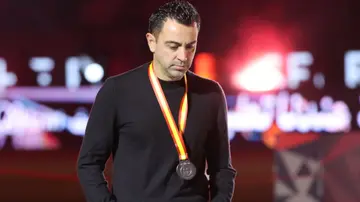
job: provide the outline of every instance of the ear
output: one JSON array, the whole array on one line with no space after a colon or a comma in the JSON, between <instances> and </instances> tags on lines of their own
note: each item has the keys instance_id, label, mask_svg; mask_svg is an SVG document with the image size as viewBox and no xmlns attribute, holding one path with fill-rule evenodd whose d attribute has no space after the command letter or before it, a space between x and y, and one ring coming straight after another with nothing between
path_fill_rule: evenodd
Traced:
<instances>
[{"instance_id":1,"label":"ear","mask_svg":"<svg viewBox=\"0 0 360 202\"><path fill-rule=\"evenodd\" d=\"M152 53L154 53L156 48L156 39L154 35L150 33L147 33L146 36L147 41L149 48Z\"/></svg>"}]
</instances>

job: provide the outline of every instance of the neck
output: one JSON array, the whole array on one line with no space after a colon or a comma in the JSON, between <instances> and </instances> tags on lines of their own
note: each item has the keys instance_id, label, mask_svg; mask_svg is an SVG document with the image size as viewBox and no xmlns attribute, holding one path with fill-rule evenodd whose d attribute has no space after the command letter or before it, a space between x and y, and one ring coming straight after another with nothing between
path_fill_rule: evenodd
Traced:
<instances>
[{"instance_id":1,"label":"neck","mask_svg":"<svg viewBox=\"0 0 360 202\"><path fill-rule=\"evenodd\" d=\"M182 79L184 77L178 78L173 78L166 75L162 70L162 68L160 64L155 61L157 60L153 60L153 66L154 72L157 78L164 81L178 81Z\"/></svg>"}]
</instances>

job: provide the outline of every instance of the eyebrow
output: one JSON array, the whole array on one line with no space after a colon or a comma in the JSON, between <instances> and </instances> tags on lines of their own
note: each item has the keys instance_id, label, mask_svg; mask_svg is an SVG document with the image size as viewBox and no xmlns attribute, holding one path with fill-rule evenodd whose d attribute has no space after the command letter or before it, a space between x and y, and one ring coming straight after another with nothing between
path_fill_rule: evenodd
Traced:
<instances>
[{"instance_id":1,"label":"eyebrow","mask_svg":"<svg viewBox=\"0 0 360 202\"><path fill-rule=\"evenodd\" d=\"M180 46L181 46L181 43L174 41L166 41L165 44L174 44ZM196 41L193 41L188 44L186 45L192 45L196 43Z\"/></svg>"}]
</instances>

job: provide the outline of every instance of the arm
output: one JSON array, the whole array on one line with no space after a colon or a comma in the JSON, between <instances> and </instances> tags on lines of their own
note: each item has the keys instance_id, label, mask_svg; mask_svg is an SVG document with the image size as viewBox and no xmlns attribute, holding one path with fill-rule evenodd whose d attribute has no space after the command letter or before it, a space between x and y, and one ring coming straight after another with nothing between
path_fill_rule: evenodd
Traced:
<instances>
[{"instance_id":1,"label":"arm","mask_svg":"<svg viewBox=\"0 0 360 202\"><path fill-rule=\"evenodd\" d=\"M232 166L231 158L230 147L228 136L227 115L227 106L224 93L220 85L218 85L219 90L218 95L216 124L215 123L214 129L208 139L206 151L207 153L207 157L208 169L207 174L209 175L210 187L211 202L230 202L233 196L236 173L236 170Z\"/></svg>"},{"instance_id":2,"label":"arm","mask_svg":"<svg viewBox=\"0 0 360 202\"><path fill-rule=\"evenodd\" d=\"M99 91L95 99L95 101L92 107L80 150L77 163L77 169L79 181L88 202L116 202L109 190L103 174L104 172L105 164L111 153L113 146L113 128L115 120L115 113L113 93L113 80L107 80Z\"/></svg>"}]
</instances>

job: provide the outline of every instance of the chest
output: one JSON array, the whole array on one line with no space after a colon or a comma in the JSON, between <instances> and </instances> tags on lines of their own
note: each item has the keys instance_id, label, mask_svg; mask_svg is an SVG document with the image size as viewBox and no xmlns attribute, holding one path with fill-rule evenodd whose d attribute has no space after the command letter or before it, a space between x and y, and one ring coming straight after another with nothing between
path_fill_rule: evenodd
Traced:
<instances>
[{"instance_id":1,"label":"chest","mask_svg":"<svg viewBox=\"0 0 360 202\"><path fill-rule=\"evenodd\" d=\"M119 108L117 112L119 117L117 124L117 134L121 140L127 144L131 144L137 148L167 147L172 148L174 145L167 123L155 95L150 90L148 93L142 94L133 94L127 98L124 98L124 103ZM188 111L185 130L183 137L185 143L188 148L191 149L202 146L206 140L207 136L215 122L215 115L211 100L210 101L206 95L202 95L189 92L188 95ZM180 105L183 95L183 91L180 89L173 91L164 91L166 99L175 122L179 127L178 120Z\"/></svg>"}]
</instances>

